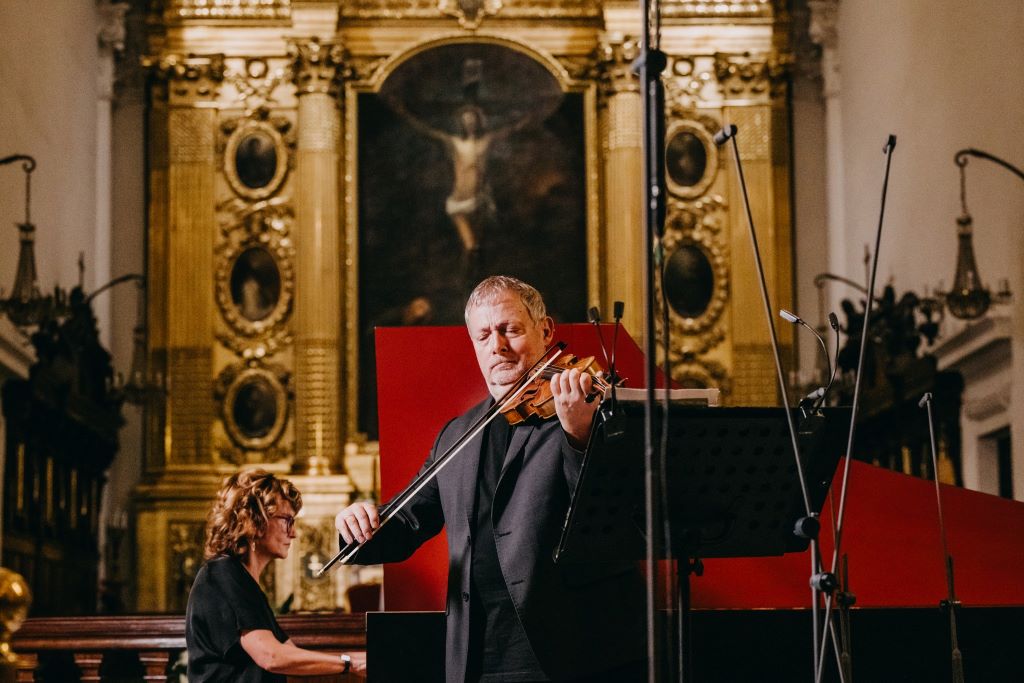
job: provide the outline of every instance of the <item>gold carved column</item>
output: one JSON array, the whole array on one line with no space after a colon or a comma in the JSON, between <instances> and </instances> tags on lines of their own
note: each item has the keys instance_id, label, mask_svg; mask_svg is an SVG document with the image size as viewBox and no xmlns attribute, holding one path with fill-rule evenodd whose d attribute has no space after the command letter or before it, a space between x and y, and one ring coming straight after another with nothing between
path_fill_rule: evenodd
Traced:
<instances>
[{"instance_id":1,"label":"gold carved column","mask_svg":"<svg viewBox=\"0 0 1024 683\"><path fill-rule=\"evenodd\" d=\"M149 612L181 611L201 549L203 522L211 494L220 478L211 444L211 427L217 417L212 388L214 361L214 246L217 222L215 212L217 108L216 101L225 70L224 57L170 54L147 60L153 76L149 134L150 165L149 172L148 311L150 360L165 389L162 399L151 402L147 409L146 464L143 481L135 488L136 609Z\"/></svg>"},{"instance_id":2,"label":"gold carved column","mask_svg":"<svg viewBox=\"0 0 1024 683\"><path fill-rule=\"evenodd\" d=\"M643 195L641 182L643 163L642 128L642 105L638 80L631 67L640 47L635 39L619 37L603 40L600 48L603 110L602 141L604 148L604 204L606 227L606 285L602 309L610 314L613 300L622 300L625 304L623 324L637 342L643 344L644 305L642 300L643 262Z\"/></svg>"},{"instance_id":3,"label":"gold carved column","mask_svg":"<svg viewBox=\"0 0 1024 683\"><path fill-rule=\"evenodd\" d=\"M217 110L213 107L218 83L224 78L223 56L215 55L210 57L165 58L161 66L169 79L167 123L168 154L167 187L168 218L166 264L167 421L164 456L169 467L212 462L210 427L215 416L211 383L213 355L210 341L213 335L214 298L213 259L214 231L216 223L214 195Z\"/></svg>"},{"instance_id":4,"label":"gold carved column","mask_svg":"<svg viewBox=\"0 0 1024 683\"><path fill-rule=\"evenodd\" d=\"M341 264L343 259L339 207L339 151L341 116L338 100L338 78L344 54L340 44L313 39L292 42L292 76L296 87L298 128L295 195L296 215L296 292L293 324L294 336L296 400L294 472L326 475L333 469L343 469L341 429L340 346L342 301L341 294Z\"/></svg>"},{"instance_id":5,"label":"gold carved column","mask_svg":"<svg viewBox=\"0 0 1024 683\"><path fill-rule=\"evenodd\" d=\"M790 210L790 175L788 116L782 87L785 63L775 55L725 54L715 54L715 70L723 101L723 120L739 127L737 139L761 253L773 315L792 301L792 234ZM733 282L740 283L732 291L733 392L732 402L738 405L777 405L778 385L745 212L740 185L735 179L734 159L731 154L726 157L730 181L727 199L729 206L737 208L730 213ZM784 367L792 367L793 326L775 323Z\"/></svg>"}]
</instances>

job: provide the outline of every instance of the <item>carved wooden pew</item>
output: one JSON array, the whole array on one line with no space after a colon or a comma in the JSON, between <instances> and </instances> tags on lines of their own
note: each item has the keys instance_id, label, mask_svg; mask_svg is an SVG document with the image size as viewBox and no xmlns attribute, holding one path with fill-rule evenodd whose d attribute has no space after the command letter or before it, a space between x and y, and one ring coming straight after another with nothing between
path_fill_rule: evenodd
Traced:
<instances>
[{"instance_id":1,"label":"carved wooden pew","mask_svg":"<svg viewBox=\"0 0 1024 683\"><path fill-rule=\"evenodd\" d=\"M12 648L19 656L17 679L19 683L59 681L67 683L67 668L49 675L40 669L41 659L56 655L72 658L82 682L99 682L114 676L123 681L126 672L110 670L126 661L133 662L131 655L138 656L134 675L145 681L178 681L177 675L171 679L171 669L185 645L183 615L154 616L43 617L27 619L12 639ZM336 652L365 650L365 616L361 614L323 613L286 615L278 618L280 625L300 647ZM294 679L306 683L348 681L347 677L339 676Z\"/></svg>"}]
</instances>

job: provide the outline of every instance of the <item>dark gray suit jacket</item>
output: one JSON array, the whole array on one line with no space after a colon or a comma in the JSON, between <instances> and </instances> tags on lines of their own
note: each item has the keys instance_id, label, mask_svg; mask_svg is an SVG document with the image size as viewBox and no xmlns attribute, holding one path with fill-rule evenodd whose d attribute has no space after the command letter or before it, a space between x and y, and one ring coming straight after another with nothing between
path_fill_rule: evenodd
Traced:
<instances>
[{"instance_id":1,"label":"dark gray suit jacket","mask_svg":"<svg viewBox=\"0 0 1024 683\"><path fill-rule=\"evenodd\" d=\"M645 587L635 563L611 563L597 567L554 564L553 557L584 456L569 445L557 419L515 429L493 500L492 518L499 561L509 593L542 669L553 681L578 677L645 658ZM446 677L449 682L465 680L469 637L469 596L474 504L483 438L478 435L387 525L353 559L360 564L402 561L446 525L449 554L449 571L447 596ZM446 451L487 409L490 401L485 401L447 424L438 437L424 467Z\"/></svg>"}]
</instances>

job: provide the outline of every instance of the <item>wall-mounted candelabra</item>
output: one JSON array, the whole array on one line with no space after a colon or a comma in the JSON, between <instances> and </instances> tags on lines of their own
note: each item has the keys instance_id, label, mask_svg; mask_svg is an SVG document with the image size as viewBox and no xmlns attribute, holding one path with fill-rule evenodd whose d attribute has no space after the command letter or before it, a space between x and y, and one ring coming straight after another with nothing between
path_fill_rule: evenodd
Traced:
<instances>
[{"instance_id":1,"label":"wall-mounted candelabra","mask_svg":"<svg viewBox=\"0 0 1024 683\"><path fill-rule=\"evenodd\" d=\"M25 335L49 321L60 322L70 314L71 294L57 285L51 294L44 295L39 287L34 250L35 227L31 219L31 178L37 164L32 155L14 154L0 159L0 166L21 162L25 177L25 221L17 224L20 235L20 243L15 280L9 297L0 288L0 311ZM131 273L115 278L84 297L87 305L99 294L122 283L133 281L137 283L140 291L138 321L133 332L133 352L127 379L119 378L114 388L124 393L125 400L134 404L143 404L153 396L161 394L163 385L162 377L149 371L146 344L145 311L145 276ZM82 263L80 258L78 291L82 290Z\"/></svg>"},{"instance_id":2,"label":"wall-mounted candelabra","mask_svg":"<svg viewBox=\"0 0 1024 683\"><path fill-rule=\"evenodd\" d=\"M940 292L938 297L950 314L959 319L966 320L973 320L985 315L991 305L1008 303L1012 298L1007 278L1001 279L998 291L993 293L983 284L977 266L973 246L973 221L967 207L966 192L966 167L970 156L989 160L1005 168L1024 180L1024 171L996 156L978 149L968 148L957 152L954 157L954 162L958 166L960 175L960 189L961 215L956 219L958 246L957 261L952 288L947 292Z\"/></svg>"}]
</instances>

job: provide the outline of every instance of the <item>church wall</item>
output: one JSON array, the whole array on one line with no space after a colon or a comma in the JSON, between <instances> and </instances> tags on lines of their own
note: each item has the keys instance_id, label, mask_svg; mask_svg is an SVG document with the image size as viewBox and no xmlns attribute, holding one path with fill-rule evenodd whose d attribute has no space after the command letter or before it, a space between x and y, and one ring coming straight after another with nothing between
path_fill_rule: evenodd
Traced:
<instances>
[{"instance_id":1,"label":"church wall","mask_svg":"<svg viewBox=\"0 0 1024 683\"><path fill-rule=\"evenodd\" d=\"M956 256L955 220L959 213L959 175L952 156L961 148L976 147L1020 165L1024 164L1024 137L1020 134L1024 101L1024 5L1012 0L965 3L939 3L917 0L894 3L883 0L842 1L839 22L840 75L847 240L842 260L829 265L834 271L859 281L863 280L863 245L874 240L884 168L883 146L889 133L897 135L878 276L880 285L892 277L898 291L951 285ZM1024 265L1014 248L1024 212L1024 187L1011 175L987 161L973 159L967 169L967 201L975 220L975 248L982 279L993 289L999 278L1009 277L1019 293Z\"/></svg>"},{"instance_id":2,"label":"church wall","mask_svg":"<svg viewBox=\"0 0 1024 683\"><path fill-rule=\"evenodd\" d=\"M1024 4L1010 0L963 3L938 3L925 1L847 0L839 3L837 44L839 125L828 133L840 154L828 160L828 173L843 179L841 220L829 224L830 271L864 282L864 244L874 242L885 161L882 148L889 132L898 136L892 167L876 292L891 280L898 295L911 290L921 295L951 286L957 261L956 219L960 214L959 173L952 156L960 149L971 147L996 155L1019 167L1024 166L1024 136L1020 135L1024 102ZM961 371L966 381L962 416L964 485L993 493L993 459L984 453L995 429L1011 427L1014 496L1024 499L1024 371L1024 271L1024 183L996 164L970 157L967 168L967 207L974 220L974 249L981 280L994 294L1005 277L1016 299L1012 305L991 307L984 321L970 325L946 315L936 352L940 367ZM833 303L851 294L851 290L835 286L831 294Z\"/></svg>"},{"instance_id":3,"label":"church wall","mask_svg":"<svg viewBox=\"0 0 1024 683\"><path fill-rule=\"evenodd\" d=\"M32 179L32 221L37 225L36 258L40 287L45 291L57 283L66 288L76 285L78 252L86 252L86 278L93 270L96 204L95 187L98 46L95 29L82 30L97 25L93 0L78 0L56 3L18 0L0 3L0 88L5 106L0 107L0 155L22 153L34 156L38 164ZM17 255L17 232L12 223L24 221L24 178L17 166L4 167L0 189L0 285L9 293L13 280ZM93 284L87 279L86 288Z\"/></svg>"}]
</instances>

